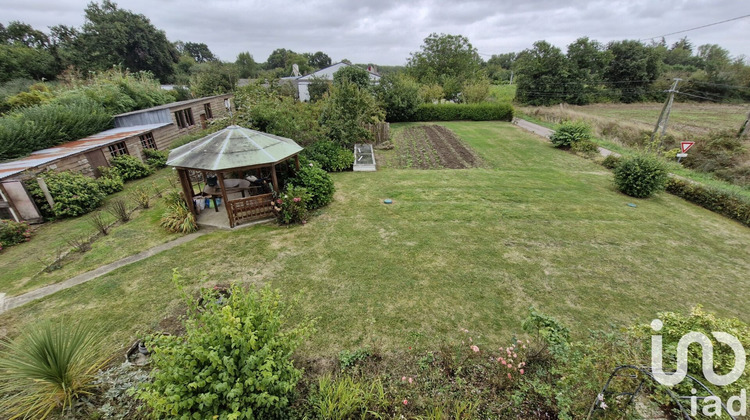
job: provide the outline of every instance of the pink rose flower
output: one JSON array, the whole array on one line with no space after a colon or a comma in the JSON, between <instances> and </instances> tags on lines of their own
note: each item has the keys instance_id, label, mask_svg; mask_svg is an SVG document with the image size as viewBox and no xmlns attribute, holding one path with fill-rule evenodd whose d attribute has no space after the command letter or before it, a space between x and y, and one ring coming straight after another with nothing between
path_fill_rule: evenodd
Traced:
<instances>
[{"instance_id":1,"label":"pink rose flower","mask_svg":"<svg viewBox=\"0 0 750 420\"><path fill-rule=\"evenodd\" d=\"M524 373L524 369L520 369L519 372L522 376Z\"/></svg>"},{"instance_id":2,"label":"pink rose flower","mask_svg":"<svg viewBox=\"0 0 750 420\"><path fill-rule=\"evenodd\" d=\"M473 345L470 347L475 353L480 351L478 347L475 345Z\"/></svg>"},{"instance_id":3,"label":"pink rose flower","mask_svg":"<svg viewBox=\"0 0 750 420\"><path fill-rule=\"evenodd\" d=\"M301 198L297 197L296 197L292 200L295 202L300 202L301 200Z\"/></svg>"},{"instance_id":4,"label":"pink rose flower","mask_svg":"<svg viewBox=\"0 0 750 420\"><path fill-rule=\"evenodd\" d=\"M511 373L508 373L507 375L509 379L512 379L512 377Z\"/></svg>"},{"instance_id":5,"label":"pink rose flower","mask_svg":"<svg viewBox=\"0 0 750 420\"><path fill-rule=\"evenodd\" d=\"M404 405L408 405L408 400L406 399L404 399L403 402Z\"/></svg>"},{"instance_id":6,"label":"pink rose flower","mask_svg":"<svg viewBox=\"0 0 750 420\"><path fill-rule=\"evenodd\" d=\"M409 384L412 384L413 383L413 379L414 378L410 377L408 379Z\"/></svg>"}]
</instances>

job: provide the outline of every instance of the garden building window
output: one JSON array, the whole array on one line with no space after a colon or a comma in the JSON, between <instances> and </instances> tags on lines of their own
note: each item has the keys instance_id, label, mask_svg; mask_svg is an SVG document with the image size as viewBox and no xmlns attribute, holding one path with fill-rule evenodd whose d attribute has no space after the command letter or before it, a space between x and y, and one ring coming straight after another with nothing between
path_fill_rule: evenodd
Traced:
<instances>
[{"instance_id":1,"label":"garden building window","mask_svg":"<svg viewBox=\"0 0 750 420\"><path fill-rule=\"evenodd\" d=\"M152 133L148 132L140 136L140 140L141 144L144 149L157 149L157 147Z\"/></svg>"},{"instance_id":2,"label":"garden building window","mask_svg":"<svg viewBox=\"0 0 750 420\"><path fill-rule=\"evenodd\" d=\"M191 126L195 124L193 117L192 110L189 108L181 110L174 112L175 120L179 128L185 128Z\"/></svg>"},{"instance_id":3,"label":"garden building window","mask_svg":"<svg viewBox=\"0 0 750 420\"><path fill-rule=\"evenodd\" d=\"M129 154L125 142L119 142L108 146L109 150L110 153L112 157L116 157L122 155Z\"/></svg>"}]
</instances>

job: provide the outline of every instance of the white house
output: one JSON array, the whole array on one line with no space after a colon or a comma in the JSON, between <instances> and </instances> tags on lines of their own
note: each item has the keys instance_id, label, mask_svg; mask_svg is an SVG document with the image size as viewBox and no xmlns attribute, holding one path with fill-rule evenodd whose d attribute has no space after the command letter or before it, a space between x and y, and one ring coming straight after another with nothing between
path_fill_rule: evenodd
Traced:
<instances>
[{"instance_id":1,"label":"white house","mask_svg":"<svg viewBox=\"0 0 750 420\"><path fill-rule=\"evenodd\" d=\"M308 86L314 78L333 80L333 75L340 69L347 66L352 66L349 64L341 62L306 75L302 76L285 77L280 80L291 82L297 87L299 100L305 102L309 101L310 98ZM379 82L381 76L377 73L368 68L368 71L371 82L375 84Z\"/></svg>"}]
</instances>

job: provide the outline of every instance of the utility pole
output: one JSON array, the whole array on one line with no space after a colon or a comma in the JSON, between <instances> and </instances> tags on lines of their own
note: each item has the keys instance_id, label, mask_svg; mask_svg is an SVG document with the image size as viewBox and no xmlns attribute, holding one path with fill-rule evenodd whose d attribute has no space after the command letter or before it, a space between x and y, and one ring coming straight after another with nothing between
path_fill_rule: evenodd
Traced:
<instances>
[{"instance_id":1,"label":"utility pole","mask_svg":"<svg viewBox=\"0 0 750 420\"><path fill-rule=\"evenodd\" d=\"M674 94L679 92L677 90L678 83L683 79L675 78L672 87L667 91L669 95L665 103L650 139L652 144L657 133L661 130L657 151L660 155L663 143L663 138L666 132L670 113L674 98Z\"/></svg>"},{"instance_id":2,"label":"utility pole","mask_svg":"<svg viewBox=\"0 0 750 420\"><path fill-rule=\"evenodd\" d=\"M748 126L750 125L750 111L745 121L742 125L739 132L738 137L741 140L748 130Z\"/></svg>"}]
</instances>

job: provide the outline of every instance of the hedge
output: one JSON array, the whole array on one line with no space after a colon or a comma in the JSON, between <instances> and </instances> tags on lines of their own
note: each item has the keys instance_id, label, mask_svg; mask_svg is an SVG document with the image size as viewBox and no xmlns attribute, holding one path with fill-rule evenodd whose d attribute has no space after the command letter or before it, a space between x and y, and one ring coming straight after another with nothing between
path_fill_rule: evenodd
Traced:
<instances>
[{"instance_id":1,"label":"hedge","mask_svg":"<svg viewBox=\"0 0 750 420\"><path fill-rule=\"evenodd\" d=\"M736 220L750 228L750 199L744 197L732 192L701 184L671 176L667 182L666 187L666 191L707 209Z\"/></svg>"},{"instance_id":2,"label":"hedge","mask_svg":"<svg viewBox=\"0 0 750 420\"><path fill-rule=\"evenodd\" d=\"M500 120L501 121L512 121L514 113L513 106L506 104L495 104L491 103L469 104L441 103L443 104L423 104L418 107L416 112L410 121L414 122L425 121L457 121L461 120L482 121Z\"/></svg>"}]
</instances>

